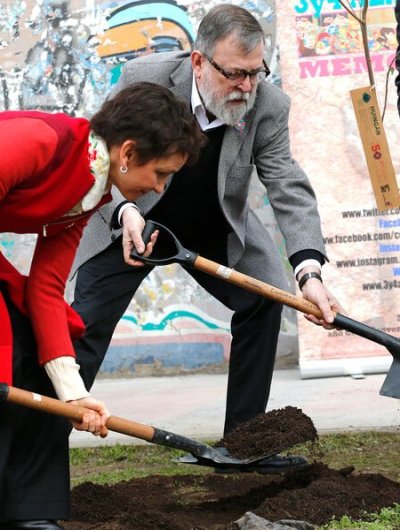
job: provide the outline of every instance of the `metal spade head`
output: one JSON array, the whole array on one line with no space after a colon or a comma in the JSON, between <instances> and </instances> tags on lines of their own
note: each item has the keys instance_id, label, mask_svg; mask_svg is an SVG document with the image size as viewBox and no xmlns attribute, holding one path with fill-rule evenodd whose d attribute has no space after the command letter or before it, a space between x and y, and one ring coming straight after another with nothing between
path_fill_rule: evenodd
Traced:
<instances>
[{"instance_id":1,"label":"metal spade head","mask_svg":"<svg viewBox=\"0 0 400 530\"><path fill-rule=\"evenodd\" d=\"M240 459L231 455L225 447L214 448L210 446L204 446L204 448L183 456L176 459L176 462L180 463L211 466L217 468L222 468L226 467L244 469L268 458L275 455L277 453L263 455L253 458Z\"/></svg>"},{"instance_id":2,"label":"metal spade head","mask_svg":"<svg viewBox=\"0 0 400 530\"><path fill-rule=\"evenodd\" d=\"M198 465L216 467L226 467L245 468L250 465L254 464L272 455L263 455L256 458L248 458L242 459L232 456L225 447L213 447L204 443L171 432L156 428L154 428L154 436L150 442L178 449L183 450L190 453L175 460L180 463L194 464Z\"/></svg>"},{"instance_id":3,"label":"metal spade head","mask_svg":"<svg viewBox=\"0 0 400 530\"><path fill-rule=\"evenodd\" d=\"M388 372L384 382L380 390L380 394L387 397L400 398L400 360L398 357L398 352L396 356L391 352L394 357L390 368Z\"/></svg>"}]
</instances>

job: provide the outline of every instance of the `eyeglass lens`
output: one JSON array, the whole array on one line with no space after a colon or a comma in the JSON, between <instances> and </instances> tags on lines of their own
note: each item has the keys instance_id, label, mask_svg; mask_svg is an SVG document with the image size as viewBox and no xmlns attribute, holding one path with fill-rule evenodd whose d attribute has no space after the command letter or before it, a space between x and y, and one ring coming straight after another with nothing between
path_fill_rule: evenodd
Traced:
<instances>
[{"instance_id":1,"label":"eyeglass lens","mask_svg":"<svg viewBox=\"0 0 400 530\"><path fill-rule=\"evenodd\" d=\"M228 79L233 80L231 81L239 82L244 81L247 76L253 81L258 80L256 81L260 81L262 80L266 77L267 73L266 71L262 70L263 71L253 72L244 72L246 71L240 72L234 72L230 74Z\"/></svg>"},{"instance_id":2,"label":"eyeglass lens","mask_svg":"<svg viewBox=\"0 0 400 530\"><path fill-rule=\"evenodd\" d=\"M214 60L207 56L206 57L213 67L223 75L227 80L232 82L235 84L243 82L249 75L250 81L260 81L264 79L270 72L267 64L263 60L263 65L266 70L260 70L252 72L247 71L243 70L239 70L235 72L227 72L217 64Z\"/></svg>"}]
</instances>

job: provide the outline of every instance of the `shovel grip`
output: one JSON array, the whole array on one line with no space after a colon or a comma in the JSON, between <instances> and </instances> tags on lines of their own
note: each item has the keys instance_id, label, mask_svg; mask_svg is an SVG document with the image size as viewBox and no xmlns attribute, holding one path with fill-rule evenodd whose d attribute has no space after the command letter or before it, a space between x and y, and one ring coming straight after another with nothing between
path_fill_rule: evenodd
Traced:
<instances>
[{"instance_id":1,"label":"shovel grip","mask_svg":"<svg viewBox=\"0 0 400 530\"><path fill-rule=\"evenodd\" d=\"M91 409L77 405L63 402L56 399L45 396L32 392L20 389L4 384L0 384L0 400L19 405L51 414L63 417L72 421L81 422L85 413ZM106 422L106 426L109 430L148 441L152 442L154 435L154 429L153 427L115 416L110 416Z\"/></svg>"},{"instance_id":2,"label":"shovel grip","mask_svg":"<svg viewBox=\"0 0 400 530\"><path fill-rule=\"evenodd\" d=\"M323 317L318 307L312 303L293 294L270 285L232 269L197 255L194 264L194 268L220 278L256 294L263 296L276 301L300 311L306 314L311 314L320 319L324 318Z\"/></svg>"},{"instance_id":3,"label":"shovel grip","mask_svg":"<svg viewBox=\"0 0 400 530\"><path fill-rule=\"evenodd\" d=\"M82 421L86 409L83 407L67 403L29 391L1 384L1 386L7 386L7 393L5 401L11 403L59 416L78 422Z\"/></svg>"},{"instance_id":4,"label":"shovel grip","mask_svg":"<svg viewBox=\"0 0 400 530\"><path fill-rule=\"evenodd\" d=\"M170 447L175 449L184 450L196 454L201 454L201 451L204 451L205 444L201 443L177 434L171 432L165 431L161 429L155 428L154 431L154 437L152 443Z\"/></svg>"},{"instance_id":5,"label":"shovel grip","mask_svg":"<svg viewBox=\"0 0 400 530\"><path fill-rule=\"evenodd\" d=\"M172 254L165 256L158 256L157 258L154 251L150 256L146 257L136 252L136 249L133 249L130 256L133 259L141 261L146 264L155 266L160 265L165 265L173 263L178 263L185 266L192 267L197 254L183 247L179 241L175 236L168 228L161 224L151 220L147 220L142 234L142 238L146 246L150 239L151 235L155 230L159 230L161 235L167 238L169 244L173 249Z\"/></svg>"},{"instance_id":6,"label":"shovel grip","mask_svg":"<svg viewBox=\"0 0 400 530\"><path fill-rule=\"evenodd\" d=\"M285 291L229 268L197 255L194 263L194 268L215 276L219 277L229 282L252 292L276 301L293 308L306 314L311 314L322 320L322 314L317 306L310 302L291 293ZM335 313L334 325L377 343L387 347L394 358L400 359L400 343L399 339L385 332L376 329L366 324L357 321L339 313Z\"/></svg>"}]
</instances>

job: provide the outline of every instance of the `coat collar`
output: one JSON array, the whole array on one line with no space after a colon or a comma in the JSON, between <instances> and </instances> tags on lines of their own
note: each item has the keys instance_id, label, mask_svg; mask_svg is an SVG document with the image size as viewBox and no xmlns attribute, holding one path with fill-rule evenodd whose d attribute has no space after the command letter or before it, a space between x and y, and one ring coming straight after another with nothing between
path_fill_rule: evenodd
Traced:
<instances>
[{"instance_id":1,"label":"coat collar","mask_svg":"<svg viewBox=\"0 0 400 530\"><path fill-rule=\"evenodd\" d=\"M173 87L172 85L171 91L176 95L185 99L190 106L191 97L192 79L193 74L190 56L189 54L185 54L183 59L179 66L172 73L170 77Z\"/></svg>"}]
</instances>

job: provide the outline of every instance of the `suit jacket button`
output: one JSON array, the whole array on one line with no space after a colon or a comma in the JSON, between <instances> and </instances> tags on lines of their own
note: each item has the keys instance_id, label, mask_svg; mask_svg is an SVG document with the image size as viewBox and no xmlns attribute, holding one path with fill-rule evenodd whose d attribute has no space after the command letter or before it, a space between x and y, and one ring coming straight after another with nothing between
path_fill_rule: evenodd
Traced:
<instances>
[{"instance_id":1,"label":"suit jacket button","mask_svg":"<svg viewBox=\"0 0 400 530\"><path fill-rule=\"evenodd\" d=\"M115 234L111 234L111 241L115 241L116 237L116 235Z\"/></svg>"}]
</instances>

